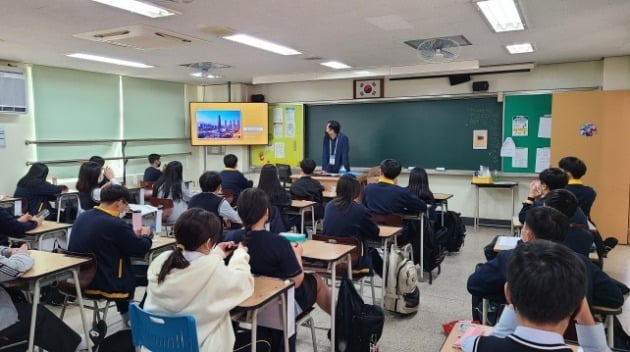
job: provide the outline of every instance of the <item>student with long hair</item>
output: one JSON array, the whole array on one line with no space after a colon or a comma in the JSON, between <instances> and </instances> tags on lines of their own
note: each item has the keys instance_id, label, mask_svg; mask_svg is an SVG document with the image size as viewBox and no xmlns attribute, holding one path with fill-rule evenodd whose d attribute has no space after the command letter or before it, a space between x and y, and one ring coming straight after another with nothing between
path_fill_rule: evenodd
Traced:
<instances>
[{"instance_id":1,"label":"student with long hair","mask_svg":"<svg viewBox=\"0 0 630 352\"><path fill-rule=\"evenodd\" d=\"M169 199L173 199L173 210L167 221L169 222L174 223L180 215L188 209L188 203L192 196L190 191L183 181L183 167L180 161L173 161L168 163L161 177L155 183L153 186L153 197Z\"/></svg>"},{"instance_id":2,"label":"student with long hair","mask_svg":"<svg viewBox=\"0 0 630 352\"><path fill-rule=\"evenodd\" d=\"M54 185L46 181L49 170L45 164L41 163L34 163L23 177L18 181L14 197L26 199L27 205L25 212L35 216L42 210L47 209L50 213L46 219L56 219L56 210L51 206L50 202L56 200L56 196L63 192L67 192L68 188L62 185Z\"/></svg>"},{"instance_id":3,"label":"student with long hair","mask_svg":"<svg viewBox=\"0 0 630 352\"><path fill-rule=\"evenodd\" d=\"M150 312L171 315L190 315L195 318L200 351L232 351L234 347L235 337L230 317L230 311L239 304L252 295L254 287L254 278L250 272L249 257L246 247L229 242L217 243L220 237L220 220L215 214L199 208L191 208L180 215L175 224L174 229L177 246L172 251L163 253L154 260L149 267L147 293L144 309ZM228 265L224 264L224 259L231 254Z\"/></svg>"},{"instance_id":4,"label":"student with long hair","mask_svg":"<svg viewBox=\"0 0 630 352\"><path fill-rule=\"evenodd\" d=\"M358 270L373 269L378 275L382 275L382 271L383 261L376 250L368 247L367 240L369 239L380 242L379 233L379 228L372 218L367 208L356 201L360 196L361 190L361 185L354 175L346 174L339 178L336 188L337 197L326 205L324 216L323 234L328 236L345 237L354 237L361 240L363 249L363 254L360 259L358 268L352 268Z\"/></svg>"},{"instance_id":5,"label":"student with long hair","mask_svg":"<svg viewBox=\"0 0 630 352\"><path fill-rule=\"evenodd\" d=\"M411 193L416 195L425 203L431 206L428 209L429 218L434 222L437 218L435 210L435 200L433 194L430 189L428 176L425 169L418 167L414 167L411 171L409 175L409 179L407 188Z\"/></svg>"},{"instance_id":6,"label":"student with long hair","mask_svg":"<svg viewBox=\"0 0 630 352\"><path fill-rule=\"evenodd\" d=\"M265 230L265 223L269 216L269 199L265 192L257 188L245 189L240 195L237 205L239 215L245 227L245 233L241 242L249 248L251 270L253 274L293 280L295 284L295 298L302 310L312 307L316 302L326 312L330 314L331 308L331 296L330 291L323 280L318 275L310 273L304 273L302 266L302 246L298 243L292 243L280 235Z\"/></svg>"},{"instance_id":7,"label":"student with long hair","mask_svg":"<svg viewBox=\"0 0 630 352\"><path fill-rule=\"evenodd\" d=\"M93 161L89 161L82 164L79 171L78 179L76 184L76 188L79 192L79 197L81 208L84 211L92 208L100 204L100 193L102 188L111 184L118 184L111 173L111 169L106 169L104 173L106 178L108 178L108 182L102 183L103 182L98 180L103 172L103 167L98 163Z\"/></svg>"},{"instance_id":8,"label":"student with long hair","mask_svg":"<svg viewBox=\"0 0 630 352\"><path fill-rule=\"evenodd\" d=\"M261 170L257 187L262 190L267 194L270 203L273 208L274 214L277 211L283 223L285 230L291 228L289 220L283 209L291 205L291 197L289 192L282 187L279 180L277 168L271 164L265 164Z\"/></svg>"}]
</instances>

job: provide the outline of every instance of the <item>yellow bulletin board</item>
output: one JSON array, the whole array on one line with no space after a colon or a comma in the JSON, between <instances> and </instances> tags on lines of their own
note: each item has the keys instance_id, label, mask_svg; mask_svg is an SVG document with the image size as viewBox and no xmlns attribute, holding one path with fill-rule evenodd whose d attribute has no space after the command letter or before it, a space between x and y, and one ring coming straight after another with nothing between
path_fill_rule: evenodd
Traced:
<instances>
[{"instance_id":1,"label":"yellow bulletin board","mask_svg":"<svg viewBox=\"0 0 630 352\"><path fill-rule=\"evenodd\" d=\"M304 106L301 104L269 104L269 144L265 146L250 146L250 158L252 166L261 166L265 164L274 164L279 163L294 166L298 166L304 155Z\"/></svg>"}]
</instances>

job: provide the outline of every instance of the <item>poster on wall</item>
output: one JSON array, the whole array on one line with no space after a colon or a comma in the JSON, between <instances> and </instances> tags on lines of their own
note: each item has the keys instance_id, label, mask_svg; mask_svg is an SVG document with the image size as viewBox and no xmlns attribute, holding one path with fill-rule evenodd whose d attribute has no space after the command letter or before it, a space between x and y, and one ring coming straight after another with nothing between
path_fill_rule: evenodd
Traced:
<instances>
[{"instance_id":1,"label":"poster on wall","mask_svg":"<svg viewBox=\"0 0 630 352\"><path fill-rule=\"evenodd\" d=\"M298 166L304 155L304 140L303 136L304 116L304 107L300 104L269 104L269 129L270 133L269 144L265 146L250 146L250 158L252 166L261 166L267 164L275 164L279 163L294 166Z\"/></svg>"},{"instance_id":2,"label":"poster on wall","mask_svg":"<svg viewBox=\"0 0 630 352\"><path fill-rule=\"evenodd\" d=\"M529 120L527 116L519 115L517 116L513 116L512 119L512 136L528 136L528 130Z\"/></svg>"}]
</instances>

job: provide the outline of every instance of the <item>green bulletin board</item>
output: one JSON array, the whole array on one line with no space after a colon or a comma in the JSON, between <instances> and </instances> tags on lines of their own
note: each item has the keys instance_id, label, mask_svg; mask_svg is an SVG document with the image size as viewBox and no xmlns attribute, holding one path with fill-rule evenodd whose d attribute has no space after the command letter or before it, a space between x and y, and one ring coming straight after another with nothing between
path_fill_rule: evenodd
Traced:
<instances>
[{"instance_id":1,"label":"green bulletin board","mask_svg":"<svg viewBox=\"0 0 630 352\"><path fill-rule=\"evenodd\" d=\"M304 106L300 104L269 104L269 144L265 146L250 146L250 158L252 166L261 166L265 164L274 164L279 163L294 166L298 166L300 161L304 158Z\"/></svg>"},{"instance_id":2,"label":"green bulletin board","mask_svg":"<svg viewBox=\"0 0 630 352\"><path fill-rule=\"evenodd\" d=\"M536 167L537 148L549 148L551 139L539 137L539 129L541 117L547 118L551 118L551 112L552 94L532 94L530 95L512 95L504 97L503 132L503 140L509 137L512 138L517 149L522 148L527 148L527 163L526 167L514 167L514 157L502 157L502 171L507 172L533 173L537 172ZM522 123L526 119L528 128L524 128Z\"/></svg>"}]
</instances>

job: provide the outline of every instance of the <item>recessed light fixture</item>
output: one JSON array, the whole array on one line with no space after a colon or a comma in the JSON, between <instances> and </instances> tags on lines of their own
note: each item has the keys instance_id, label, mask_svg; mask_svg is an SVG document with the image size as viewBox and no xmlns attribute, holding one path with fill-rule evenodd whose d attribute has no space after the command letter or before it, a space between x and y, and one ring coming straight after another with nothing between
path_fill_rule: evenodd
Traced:
<instances>
[{"instance_id":1,"label":"recessed light fixture","mask_svg":"<svg viewBox=\"0 0 630 352\"><path fill-rule=\"evenodd\" d=\"M302 54L301 52L291 48L281 45L277 44L245 34L235 34L233 35L225 36L222 38L242 44L250 46L282 55L297 55Z\"/></svg>"},{"instance_id":2,"label":"recessed light fixture","mask_svg":"<svg viewBox=\"0 0 630 352\"><path fill-rule=\"evenodd\" d=\"M323 62L319 64L334 69L347 69L352 67L348 65L338 61L326 61L328 62Z\"/></svg>"},{"instance_id":3,"label":"recessed light fixture","mask_svg":"<svg viewBox=\"0 0 630 352\"><path fill-rule=\"evenodd\" d=\"M178 12L149 3L141 1L135 0L92 0L92 1L100 3L125 10L131 12L152 18L157 18L170 16L174 15L179 14Z\"/></svg>"},{"instance_id":4,"label":"recessed light fixture","mask_svg":"<svg viewBox=\"0 0 630 352\"><path fill-rule=\"evenodd\" d=\"M530 53L535 51L531 43L522 43L518 44L506 45L506 48L510 54Z\"/></svg>"},{"instance_id":5,"label":"recessed light fixture","mask_svg":"<svg viewBox=\"0 0 630 352\"><path fill-rule=\"evenodd\" d=\"M74 58L100 62L112 64L132 67L141 68L151 68L155 66L153 66L138 62L131 61L101 56L81 53L75 53L66 55L66 56Z\"/></svg>"},{"instance_id":6,"label":"recessed light fixture","mask_svg":"<svg viewBox=\"0 0 630 352\"><path fill-rule=\"evenodd\" d=\"M525 26L514 0L481 0L475 2L495 32L499 32L524 30Z\"/></svg>"}]
</instances>

